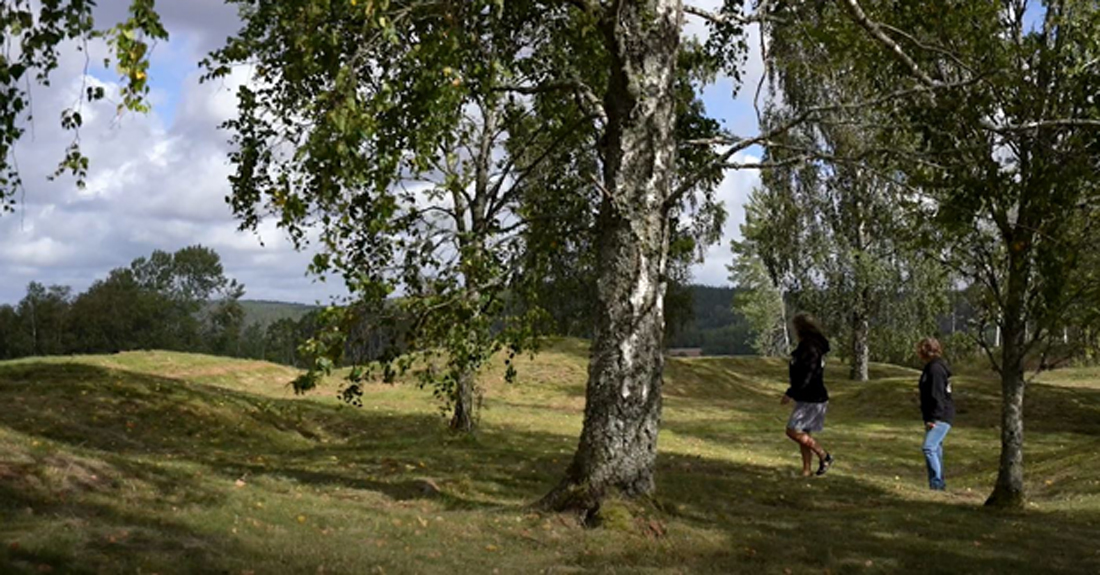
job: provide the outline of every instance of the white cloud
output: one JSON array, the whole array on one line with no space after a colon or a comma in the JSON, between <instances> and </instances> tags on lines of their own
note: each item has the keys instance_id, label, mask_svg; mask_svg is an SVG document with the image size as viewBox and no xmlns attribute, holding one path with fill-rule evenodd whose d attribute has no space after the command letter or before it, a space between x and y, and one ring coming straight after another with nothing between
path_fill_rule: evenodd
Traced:
<instances>
[{"instance_id":1,"label":"white cloud","mask_svg":"<svg viewBox=\"0 0 1100 575\"><path fill-rule=\"evenodd\" d=\"M712 116L720 120L724 128L741 137L749 137L759 133L759 124L754 105L757 88L765 73L759 24L753 24L746 28L748 51L746 60L741 69L741 83L736 92L734 80L727 76L720 77L703 91L702 98ZM717 199L724 203L728 215L721 241L706 250L703 263L692 266L693 282L709 285L728 285L728 272L726 267L732 260L730 245L731 240L740 238L740 227L744 220L744 205L753 187L759 184L759 172L755 170L736 170L728 172L719 189ZM698 18L689 16L685 32L705 41L708 31ZM733 160L740 163L759 161L760 154L754 147L734 156ZM709 10L718 10L724 0L689 0L690 5ZM752 0L745 0L744 13L752 13ZM767 86L763 87L760 104L767 96Z\"/></svg>"},{"instance_id":2,"label":"white cloud","mask_svg":"<svg viewBox=\"0 0 1100 575\"><path fill-rule=\"evenodd\" d=\"M83 58L67 57L53 75L53 88L34 88L35 131L19 142L16 152L27 193L15 212L0 217L0 302L13 303L22 297L28 281L69 285L79 292L108 272L156 249L171 251L199 242L219 252L228 274L242 281L248 289L246 297L310 302L343 292L339 285L318 284L303 276L312 254L298 253L275 225L264 221L257 233L235 231L238 225L224 199L229 191L226 134L216 126L235 112L235 88L245 79L243 70L220 82L198 85L194 59L186 62L189 72L178 91L175 110L155 109L153 114L116 116L113 102L84 105L80 144L92 162L86 189L78 190L70 176L46 181L73 135L61 129L57 120L61 110L75 102L85 83L102 83L83 75ZM117 85L102 82L108 94L117 93ZM162 118L173 111L173 122L168 126ZM181 42L195 42L184 34ZM102 52L102 46L93 46L93 51Z\"/></svg>"},{"instance_id":3,"label":"white cloud","mask_svg":"<svg viewBox=\"0 0 1100 575\"><path fill-rule=\"evenodd\" d=\"M731 240L740 239L740 227L744 222L744 206L753 188L759 185L760 179L758 170L741 169L729 171L718 190L716 199L724 204L727 211L727 219L723 228L722 238L720 242L708 248L705 253L703 262L692 267L693 282L713 286L724 286L728 284L728 272L726 267L732 260L730 245ZM759 158L747 153L742 152L734 155L733 161L741 163L759 162Z\"/></svg>"}]
</instances>

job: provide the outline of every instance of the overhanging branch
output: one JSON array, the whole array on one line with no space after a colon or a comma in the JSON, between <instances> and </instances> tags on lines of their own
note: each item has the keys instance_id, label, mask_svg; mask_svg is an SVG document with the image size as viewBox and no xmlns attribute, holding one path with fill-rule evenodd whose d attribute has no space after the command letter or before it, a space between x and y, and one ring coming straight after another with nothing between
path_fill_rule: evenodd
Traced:
<instances>
[{"instance_id":1,"label":"overhanging branch","mask_svg":"<svg viewBox=\"0 0 1100 575\"><path fill-rule=\"evenodd\" d=\"M870 19L861 8L858 0L843 0L853 19L870 34L876 40L892 52L911 72L921 83L930 88L937 88L942 87L943 83L928 76L912 58L906 53L904 49L883 30L882 26Z\"/></svg>"},{"instance_id":2,"label":"overhanging branch","mask_svg":"<svg viewBox=\"0 0 1100 575\"><path fill-rule=\"evenodd\" d=\"M766 21L776 21L777 19L763 14L763 6L758 9L756 13L750 16L743 16L738 14L715 12L689 5L684 5L683 9L685 13L698 17L712 23L720 25L732 23L742 24L742 25Z\"/></svg>"}]
</instances>

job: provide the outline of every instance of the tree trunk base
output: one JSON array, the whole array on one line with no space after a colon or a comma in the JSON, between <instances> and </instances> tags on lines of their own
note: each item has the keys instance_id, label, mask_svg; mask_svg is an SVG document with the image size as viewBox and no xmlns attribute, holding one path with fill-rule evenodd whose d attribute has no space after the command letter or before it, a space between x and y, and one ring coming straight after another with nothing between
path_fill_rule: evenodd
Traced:
<instances>
[{"instance_id":1,"label":"tree trunk base","mask_svg":"<svg viewBox=\"0 0 1100 575\"><path fill-rule=\"evenodd\" d=\"M533 504L532 507L542 511L563 513L568 512L578 514L585 525L591 525L599 512L604 493L591 485L578 483L568 477L541 499Z\"/></svg>"},{"instance_id":2,"label":"tree trunk base","mask_svg":"<svg viewBox=\"0 0 1100 575\"><path fill-rule=\"evenodd\" d=\"M664 522L657 518L662 515L659 505L651 498L650 493L627 493L617 488L607 489L600 489L588 484L583 484L567 479L560 484L542 499L532 505L532 508L541 511L574 514L582 525L588 528L608 528L613 530L637 532L653 537L663 536L665 532Z\"/></svg>"},{"instance_id":3,"label":"tree trunk base","mask_svg":"<svg viewBox=\"0 0 1100 575\"><path fill-rule=\"evenodd\" d=\"M449 423L450 430L457 433L470 433L474 431L475 425L472 415L466 409L456 409L454 414Z\"/></svg>"},{"instance_id":4,"label":"tree trunk base","mask_svg":"<svg viewBox=\"0 0 1100 575\"><path fill-rule=\"evenodd\" d=\"M1025 505L1025 497L1023 491L1012 489L1007 489L997 486L984 504L987 507L1002 509L1023 509Z\"/></svg>"},{"instance_id":5,"label":"tree trunk base","mask_svg":"<svg viewBox=\"0 0 1100 575\"><path fill-rule=\"evenodd\" d=\"M473 432L477 425L475 411L477 402L474 378L474 373L470 371L463 374L459 379L457 387L454 391L454 411L448 427L454 432L468 434Z\"/></svg>"}]
</instances>

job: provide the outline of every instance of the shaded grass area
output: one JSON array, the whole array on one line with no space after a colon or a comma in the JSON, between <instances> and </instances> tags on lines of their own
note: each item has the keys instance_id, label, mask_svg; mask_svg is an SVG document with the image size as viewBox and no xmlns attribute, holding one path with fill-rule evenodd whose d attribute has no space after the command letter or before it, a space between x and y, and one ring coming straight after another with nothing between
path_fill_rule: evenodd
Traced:
<instances>
[{"instance_id":1,"label":"shaded grass area","mask_svg":"<svg viewBox=\"0 0 1100 575\"><path fill-rule=\"evenodd\" d=\"M657 497L646 521L620 522L599 530L582 529L571 517L536 513L525 507L556 484L572 454L581 425L587 351L582 341L562 340L519 365L519 382L504 384L500 365L483 377L486 392L481 431L474 437L451 436L428 393L411 385L370 385L359 410L335 401L335 382L307 398L295 398L286 386L294 372L270 364L161 352L0 363L0 573L395 573L440 572L500 573L649 572L657 573L1038 572L1096 573L1100 567L1100 469L1100 380L1066 371L1028 390L1027 467L1032 506L1019 514L981 508L997 468L999 398L994 379L970 375L955 382L960 416L946 443L949 493L937 494L925 490L914 370L876 365L870 384L833 380L844 368L829 366L831 401L827 431L820 438L839 462L825 479L797 479L798 453L782 434L787 412L778 405L787 366L781 361L756 358L677 359L668 361Z\"/></svg>"}]
</instances>

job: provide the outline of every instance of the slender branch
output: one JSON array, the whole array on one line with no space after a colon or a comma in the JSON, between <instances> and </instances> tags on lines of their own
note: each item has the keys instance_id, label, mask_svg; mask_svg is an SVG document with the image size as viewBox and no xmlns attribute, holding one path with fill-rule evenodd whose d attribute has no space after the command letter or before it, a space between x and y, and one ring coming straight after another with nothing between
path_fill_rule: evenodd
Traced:
<instances>
[{"instance_id":1,"label":"slender branch","mask_svg":"<svg viewBox=\"0 0 1100 575\"><path fill-rule=\"evenodd\" d=\"M1044 128L1059 127L1084 127L1100 129L1100 120L1081 118L1063 118L1061 119L1042 120L1018 124L1011 124L999 125L987 120L983 120L982 127L990 131L1001 134L1032 131Z\"/></svg>"},{"instance_id":2,"label":"slender branch","mask_svg":"<svg viewBox=\"0 0 1100 575\"><path fill-rule=\"evenodd\" d=\"M559 91L570 91L576 89L575 83L571 81L558 81L554 82L541 83L536 85L504 84L494 86L493 90L499 92L510 92L525 95L535 95L549 93Z\"/></svg>"},{"instance_id":3,"label":"slender branch","mask_svg":"<svg viewBox=\"0 0 1100 575\"><path fill-rule=\"evenodd\" d=\"M849 12L855 21L876 39L890 50L911 72L921 83L930 88L939 88L944 84L928 76L920 67L902 48L899 44L887 35L879 24L869 19L860 6L858 0L843 0Z\"/></svg>"},{"instance_id":4,"label":"slender branch","mask_svg":"<svg viewBox=\"0 0 1100 575\"><path fill-rule=\"evenodd\" d=\"M726 162L722 164L722 167L730 169L755 169L759 170L780 168L804 163L814 159L813 155L806 154L780 160L753 162Z\"/></svg>"},{"instance_id":5,"label":"slender branch","mask_svg":"<svg viewBox=\"0 0 1100 575\"><path fill-rule=\"evenodd\" d=\"M561 132L540 154L520 170L517 177L512 182L510 191L499 196L499 201L493 202L490 214L494 214L508 204L520 190L520 186L529 175L558 149L582 124L593 119L592 116L586 116L579 119ZM496 184L494 191L494 198L499 193L504 181L503 174Z\"/></svg>"},{"instance_id":6,"label":"slender branch","mask_svg":"<svg viewBox=\"0 0 1100 575\"><path fill-rule=\"evenodd\" d=\"M607 119L607 114L600 99L596 96L590 88L578 79L574 78L570 80L550 82L534 85L517 85L513 84L496 86L494 90L504 92L510 92L525 95L535 95L563 91L571 91L582 100L582 108L588 108L588 112L594 114L606 125Z\"/></svg>"},{"instance_id":7,"label":"slender branch","mask_svg":"<svg viewBox=\"0 0 1100 575\"><path fill-rule=\"evenodd\" d=\"M688 178L663 202L666 209L676 205L682 197L697 185L704 175L706 168L727 165L730 159L737 153L749 147L766 142L784 133L807 120L813 112L812 108L768 131L755 137L738 139L727 139L726 142L730 147L716 159L710 163L706 167L693 177ZM721 145L721 140L712 139L706 144L711 145Z\"/></svg>"},{"instance_id":8,"label":"slender branch","mask_svg":"<svg viewBox=\"0 0 1100 575\"><path fill-rule=\"evenodd\" d=\"M973 73L973 69L966 65L955 53L943 48L926 44L900 29L885 23L879 23L880 26L894 34L902 37L920 49L941 54L952 60L956 65L970 73Z\"/></svg>"},{"instance_id":9,"label":"slender branch","mask_svg":"<svg viewBox=\"0 0 1100 575\"><path fill-rule=\"evenodd\" d=\"M985 339L985 329L988 325L983 321L976 335L965 332L967 336L971 337L985 353L991 365L997 373L1003 375L1003 371L1000 363L993 352L992 348Z\"/></svg>"},{"instance_id":10,"label":"slender branch","mask_svg":"<svg viewBox=\"0 0 1100 575\"><path fill-rule=\"evenodd\" d=\"M754 23L766 21L779 21L776 18L767 16L760 10L750 16L743 16L739 14L709 11L701 8L689 5L684 5L683 9L684 13L701 18L715 24L722 25L730 23L735 23L744 25Z\"/></svg>"}]
</instances>

